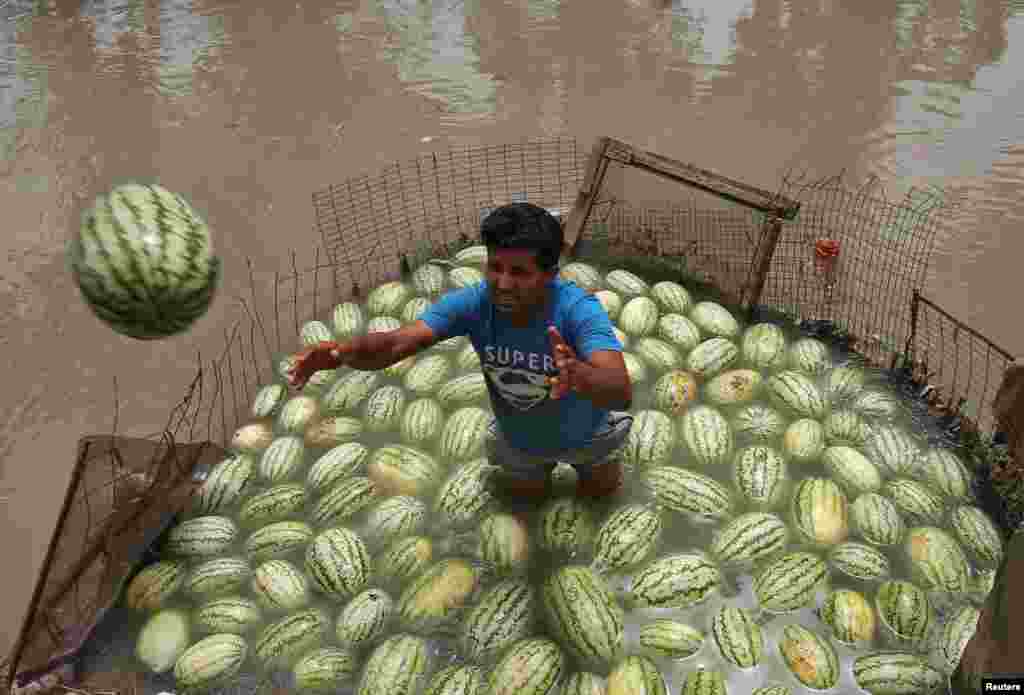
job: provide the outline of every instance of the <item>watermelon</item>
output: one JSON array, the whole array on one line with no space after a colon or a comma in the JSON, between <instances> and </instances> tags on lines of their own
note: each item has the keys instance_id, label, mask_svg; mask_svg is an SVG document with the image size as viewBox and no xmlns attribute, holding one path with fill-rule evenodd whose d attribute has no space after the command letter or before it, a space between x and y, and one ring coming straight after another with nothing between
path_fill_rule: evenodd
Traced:
<instances>
[{"instance_id":1,"label":"watermelon","mask_svg":"<svg viewBox=\"0 0 1024 695\"><path fill-rule=\"evenodd\" d=\"M705 603L722 585L722 575L715 563L705 554L697 552L679 552L663 556L646 565L634 576L632 584L623 599L627 608L685 608Z\"/></svg>"},{"instance_id":2,"label":"watermelon","mask_svg":"<svg viewBox=\"0 0 1024 695\"><path fill-rule=\"evenodd\" d=\"M335 626L335 634L338 644L353 649L361 649L373 644L385 636L386 631L390 628L394 612L394 602L389 594L379 588L369 588L353 597L339 612Z\"/></svg>"},{"instance_id":3,"label":"watermelon","mask_svg":"<svg viewBox=\"0 0 1024 695\"><path fill-rule=\"evenodd\" d=\"M785 364L787 355L787 343L785 335L780 327L774 324L766 323L760 323L751 326L744 332L741 342L741 353L743 361L756 369L765 370L779 368Z\"/></svg>"},{"instance_id":4,"label":"watermelon","mask_svg":"<svg viewBox=\"0 0 1024 695\"><path fill-rule=\"evenodd\" d=\"M795 551L774 560L762 569L755 577L753 585L755 594L762 608L772 613L786 613L802 608L813 600L817 591L828 578L828 568L825 562L816 554L804 551Z\"/></svg>"},{"instance_id":5,"label":"watermelon","mask_svg":"<svg viewBox=\"0 0 1024 695\"><path fill-rule=\"evenodd\" d=\"M920 644L928 636L935 616L927 595L921 588L909 582L901 580L887 580L879 586L875 599L875 607L881 623L889 630L896 639L911 644Z\"/></svg>"},{"instance_id":6,"label":"watermelon","mask_svg":"<svg viewBox=\"0 0 1024 695\"><path fill-rule=\"evenodd\" d=\"M702 647L705 641L705 635L702 631L687 624L675 620L662 618L649 621L640 629L638 640L641 649L651 656L676 660L689 658L698 652Z\"/></svg>"},{"instance_id":7,"label":"watermelon","mask_svg":"<svg viewBox=\"0 0 1024 695\"><path fill-rule=\"evenodd\" d=\"M858 686L871 695L935 695L945 691L947 681L941 673L918 655L905 652L881 652L858 657L853 664L854 679Z\"/></svg>"},{"instance_id":8,"label":"watermelon","mask_svg":"<svg viewBox=\"0 0 1024 695\"><path fill-rule=\"evenodd\" d=\"M488 663L513 644L532 635L537 631L539 618L539 605L537 593L533 586L521 579L512 578L501 581L484 591L477 602L465 615L459 627L457 642L459 653L471 662Z\"/></svg>"},{"instance_id":9,"label":"watermelon","mask_svg":"<svg viewBox=\"0 0 1024 695\"><path fill-rule=\"evenodd\" d=\"M354 695L416 695L425 685L429 677L432 659L429 644L425 638L405 633L397 633L387 638L372 651L366 661Z\"/></svg>"},{"instance_id":10,"label":"watermelon","mask_svg":"<svg viewBox=\"0 0 1024 695\"><path fill-rule=\"evenodd\" d=\"M232 634L245 635L263 622L263 612L258 603L251 599L240 596L229 596L211 600L199 606L194 614L194 624L198 630L207 634Z\"/></svg>"},{"instance_id":11,"label":"watermelon","mask_svg":"<svg viewBox=\"0 0 1024 695\"><path fill-rule=\"evenodd\" d=\"M396 605L396 615L402 629L410 633L428 636L443 628L451 627L459 620L468 603L480 586L481 573L478 568L464 560L456 558L446 558L429 567L409 584L400 596Z\"/></svg>"},{"instance_id":12,"label":"watermelon","mask_svg":"<svg viewBox=\"0 0 1024 695\"><path fill-rule=\"evenodd\" d=\"M826 690L835 686L839 679L839 660L836 651L827 638L798 624L791 624L784 627L778 643L779 652L790 671L803 685L815 690Z\"/></svg>"},{"instance_id":13,"label":"watermelon","mask_svg":"<svg viewBox=\"0 0 1024 695\"><path fill-rule=\"evenodd\" d=\"M177 688L184 692L209 691L230 684L240 672L250 651L246 642L241 636L230 634L216 634L198 641L181 654L174 665L174 677Z\"/></svg>"},{"instance_id":14,"label":"watermelon","mask_svg":"<svg viewBox=\"0 0 1024 695\"><path fill-rule=\"evenodd\" d=\"M505 651L489 675L486 692L490 695L554 695L558 692L568 667L567 659L558 644L546 638L534 637L516 642Z\"/></svg>"},{"instance_id":15,"label":"watermelon","mask_svg":"<svg viewBox=\"0 0 1024 695\"><path fill-rule=\"evenodd\" d=\"M265 627L253 645L252 652L255 659L267 668L289 668L305 654L321 645L329 627L329 618L320 608L307 608L292 613L281 618Z\"/></svg>"},{"instance_id":16,"label":"watermelon","mask_svg":"<svg viewBox=\"0 0 1024 695\"><path fill-rule=\"evenodd\" d=\"M641 504L626 504L614 510L599 528L594 541L594 557L591 567L599 573L617 572L636 565L646 560L654 554L661 540L663 525L660 514L653 506Z\"/></svg>"},{"instance_id":17,"label":"watermelon","mask_svg":"<svg viewBox=\"0 0 1024 695\"><path fill-rule=\"evenodd\" d=\"M128 183L117 186L94 202L83 214L78 231L68 242L67 256L74 281L91 311L117 333L140 340L161 339L184 332L206 313L213 301L220 280L221 264L214 252L209 228L200 216L183 197L155 184Z\"/></svg>"},{"instance_id":18,"label":"watermelon","mask_svg":"<svg viewBox=\"0 0 1024 695\"><path fill-rule=\"evenodd\" d=\"M775 514L763 512L751 512L737 517L720 528L715 534L709 551L725 566L750 564L770 557L784 550L790 539L790 531L786 524Z\"/></svg>"},{"instance_id":19,"label":"watermelon","mask_svg":"<svg viewBox=\"0 0 1024 695\"><path fill-rule=\"evenodd\" d=\"M832 635L838 642L846 644L869 644L876 634L876 619L873 607L861 593L850 589L840 588L830 592L817 610L817 614L821 621L831 629Z\"/></svg>"},{"instance_id":20,"label":"watermelon","mask_svg":"<svg viewBox=\"0 0 1024 695\"><path fill-rule=\"evenodd\" d=\"M279 613L286 613L306 607L311 599L308 582L301 570L286 560L272 559L261 564L254 569L251 587L252 593L261 607L268 612Z\"/></svg>"},{"instance_id":21,"label":"watermelon","mask_svg":"<svg viewBox=\"0 0 1024 695\"><path fill-rule=\"evenodd\" d=\"M152 612L163 608L174 596L184 584L188 570L187 566L183 561L163 560L148 565L132 578L125 590L124 603L132 610L143 612Z\"/></svg>"},{"instance_id":22,"label":"watermelon","mask_svg":"<svg viewBox=\"0 0 1024 695\"><path fill-rule=\"evenodd\" d=\"M162 673L170 670L189 645L190 637L190 628L188 615L182 611L174 609L166 609L157 612L150 616L141 627L136 641L135 654L138 661L154 673Z\"/></svg>"},{"instance_id":23,"label":"watermelon","mask_svg":"<svg viewBox=\"0 0 1024 695\"><path fill-rule=\"evenodd\" d=\"M608 676L607 683L607 692L612 695L670 695L664 679L656 664L650 659L641 655L629 655L617 664Z\"/></svg>"},{"instance_id":24,"label":"watermelon","mask_svg":"<svg viewBox=\"0 0 1024 695\"><path fill-rule=\"evenodd\" d=\"M762 660L765 640L760 626L749 612L741 608L726 605L712 619L711 635L720 654L724 660L739 668L750 668L759 664Z\"/></svg>"},{"instance_id":25,"label":"watermelon","mask_svg":"<svg viewBox=\"0 0 1024 695\"><path fill-rule=\"evenodd\" d=\"M296 663L292 670L292 682L296 692L324 695L335 692L340 688L353 680L357 671L357 659L355 654L348 650L334 647L322 647L307 654Z\"/></svg>"}]
</instances>

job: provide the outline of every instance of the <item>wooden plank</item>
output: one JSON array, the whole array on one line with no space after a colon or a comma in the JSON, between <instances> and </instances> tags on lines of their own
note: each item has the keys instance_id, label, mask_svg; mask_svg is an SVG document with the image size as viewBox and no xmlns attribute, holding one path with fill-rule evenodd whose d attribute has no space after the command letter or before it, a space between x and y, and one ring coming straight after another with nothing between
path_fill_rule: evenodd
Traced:
<instances>
[{"instance_id":1,"label":"wooden plank","mask_svg":"<svg viewBox=\"0 0 1024 695\"><path fill-rule=\"evenodd\" d=\"M752 310L760 301L777 245L781 234L782 226L780 218L776 217L766 221L760 244L756 247L755 256L751 264L752 278L745 289L742 308L748 312Z\"/></svg>"},{"instance_id":2,"label":"wooden plank","mask_svg":"<svg viewBox=\"0 0 1024 695\"><path fill-rule=\"evenodd\" d=\"M626 143L609 138L606 156L621 162L700 189L769 215L788 220L794 220L800 208L799 202L691 165L655 153L639 150Z\"/></svg>"},{"instance_id":3,"label":"wooden plank","mask_svg":"<svg viewBox=\"0 0 1024 695\"><path fill-rule=\"evenodd\" d=\"M605 155L611 138L601 137L595 145L588 160L583 181L576 197L575 203L570 211L563 229L563 252L570 256L575 253L580 237L588 219L594 203L601 188L608 164L608 160Z\"/></svg>"}]
</instances>

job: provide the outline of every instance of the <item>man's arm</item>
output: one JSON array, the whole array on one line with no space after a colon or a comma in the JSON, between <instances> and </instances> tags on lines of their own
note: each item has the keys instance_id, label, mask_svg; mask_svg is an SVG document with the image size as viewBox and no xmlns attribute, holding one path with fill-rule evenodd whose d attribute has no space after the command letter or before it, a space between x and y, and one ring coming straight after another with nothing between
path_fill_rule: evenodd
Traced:
<instances>
[{"instance_id":1,"label":"man's arm","mask_svg":"<svg viewBox=\"0 0 1024 695\"><path fill-rule=\"evenodd\" d=\"M621 352L613 350L598 350L591 353L589 359L580 361L580 379L583 390L580 394L588 398L599 407L618 410L628 410L632 404L632 384Z\"/></svg>"}]
</instances>

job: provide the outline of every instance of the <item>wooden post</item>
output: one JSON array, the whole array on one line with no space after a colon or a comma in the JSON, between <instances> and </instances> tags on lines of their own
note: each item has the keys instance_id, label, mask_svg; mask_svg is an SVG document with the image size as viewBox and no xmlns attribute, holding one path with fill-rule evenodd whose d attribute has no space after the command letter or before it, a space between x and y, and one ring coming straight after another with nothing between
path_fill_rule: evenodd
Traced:
<instances>
[{"instance_id":1,"label":"wooden post","mask_svg":"<svg viewBox=\"0 0 1024 695\"><path fill-rule=\"evenodd\" d=\"M759 255L754 264L753 283L748 289L748 299L755 301L759 299L781 231L781 221L795 219L800 209L798 202L700 168L655 153L643 151L621 141L608 137L600 137L592 150L581 186L563 229L564 238L563 255L571 256L576 254L582 234L602 186L609 162L613 160L710 193L768 216L762 245L763 253Z\"/></svg>"},{"instance_id":2,"label":"wooden post","mask_svg":"<svg viewBox=\"0 0 1024 695\"><path fill-rule=\"evenodd\" d=\"M782 220L777 217L770 217L764 221L761 241L756 248L755 257L752 262L752 276L749 281L742 299L742 309L749 314L760 301L767 279L771 264L782 230Z\"/></svg>"}]
</instances>

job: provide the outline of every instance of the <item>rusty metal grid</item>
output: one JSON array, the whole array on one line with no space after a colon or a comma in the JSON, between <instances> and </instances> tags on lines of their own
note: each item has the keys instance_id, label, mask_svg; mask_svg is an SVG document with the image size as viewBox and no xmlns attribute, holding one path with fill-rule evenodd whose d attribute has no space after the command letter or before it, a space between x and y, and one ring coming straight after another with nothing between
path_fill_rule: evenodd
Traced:
<instances>
[{"instance_id":1,"label":"rusty metal grid","mask_svg":"<svg viewBox=\"0 0 1024 695\"><path fill-rule=\"evenodd\" d=\"M265 271L249 267L248 292L235 298L241 318L225 332L224 352L210 361L198 360L197 374L162 432L145 441L118 438L115 425L110 436L84 437L66 499L9 672L23 685L74 653L128 578L130 559L160 519L186 503L195 467L218 461L236 428L251 421L251 404L257 390L269 381L281 358L298 348L302 323L327 317L332 307L400 274L403 257L410 266L477 241L480 218L495 206L523 198L557 211L568 211L583 173L586 148L564 139L437 153L326 189L313 198L324 248L301 263L293 252L288 268ZM938 200L889 202L875 182L849 189L838 178L808 183L786 178L782 189L803 204L799 219L785 224L761 302L798 318L832 318L860 336L880 336L859 344L884 364L904 348L945 400L983 403L978 424L988 432L994 426L987 408L1009 358L1008 354L918 294L930 258ZM611 196L601 196L583 236L592 241L610 241L625 266L640 258L673 260L683 270L735 291L747 280L762 220L737 206L704 203L685 190L663 205L638 206ZM809 263L816 238L841 240L840 262L831 286L822 285ZM414 172L433 172L417 179Z\"/></svg>"},{"instance_id":2,"label":"rusty metal grid","mask_svg":"<svg viewBox=\"0 0 1024 695\"><path fill-rule=\"evenodd\" d=\"M950 314L915 290L910 311L910 327L905 353L916 380L928 385L928 401L941 411L964 416L982 433L994 432L998 427L992 406L1004 375L1015 359L1012 354Z\"/></svg>"}]
</instances>

